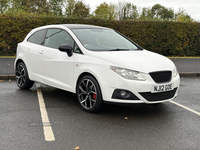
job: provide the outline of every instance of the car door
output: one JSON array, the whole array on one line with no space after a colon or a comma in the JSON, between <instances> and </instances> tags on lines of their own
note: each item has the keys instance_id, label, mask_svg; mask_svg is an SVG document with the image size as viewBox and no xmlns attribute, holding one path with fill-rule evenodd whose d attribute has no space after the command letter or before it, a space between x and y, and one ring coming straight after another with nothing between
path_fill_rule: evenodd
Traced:
<instances>
[{"instance_id":1,"label":"car door","mask_svg":"<svg viewBox=\"0 0 200 150\"><path fill-rule=\"evenodd\" d=\"M38 56L40 52L43 48L42 44L43 44L46 32L46 29L42 29L42 30L37 31L32 34L27 40L27 42L25 42L27 50L26 56L27 62L29 64L26 64L29 70L29 74L34 81L38 81L40 80L41 68L39 63L38 62Z\"/></svg>"},{"instance_id":2,"label":"car door","mask_svg":"<svg viewBox=\"0 0 200 150\"><path fill-rule=\"evenodd\" d=\"M67 44L73 47L74 47L74 43L75 43L71 36L64 30L62 29L55 28L53 29L48 29L45 38L43 50L42 49L38 59L41 66L43 68L41 78L42 82L52 86L71 91L73 90L73 78L74 72L73 74L74 65L74 61L76 57L76 54L74 54L70 57L68 56L66 52L61 52L58 48L59 46L63 44Z\"/></svg>"}]
</instances>

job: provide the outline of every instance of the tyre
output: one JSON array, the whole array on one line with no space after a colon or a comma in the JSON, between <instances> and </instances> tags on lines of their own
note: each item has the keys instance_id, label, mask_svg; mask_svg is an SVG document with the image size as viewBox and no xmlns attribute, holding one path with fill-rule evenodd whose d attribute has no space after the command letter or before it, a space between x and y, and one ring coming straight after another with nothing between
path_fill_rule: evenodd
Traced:
<instances>
[{"instance_id":1,"label":"tyre","mask_svg":"<svg viewBox=\"0 0 200 150\"><path fill-rule=\"evenodd\" d=\"M24 89L28 89L32 87L34 83L34 82L29 79L28 72L26 67L24 63L23 62L19 62L16 66L15 74L16 76L16 82L19 88Z\"/></svg>"},{"instance_id":2,"label":"tyre","mask_svg":"<svg viewBox=\"0 0 200 150\"><path fill-rule=\"evenodd\" d=\"M103 103L102 96L99 84L98 83L94 77L88 75L86 76L85 76L79 80L76 91L78 99L79 102L81 106L85 111L94 113L95 112L100 111L103 107L104 104Z\"/></svg>"}]
</instances>

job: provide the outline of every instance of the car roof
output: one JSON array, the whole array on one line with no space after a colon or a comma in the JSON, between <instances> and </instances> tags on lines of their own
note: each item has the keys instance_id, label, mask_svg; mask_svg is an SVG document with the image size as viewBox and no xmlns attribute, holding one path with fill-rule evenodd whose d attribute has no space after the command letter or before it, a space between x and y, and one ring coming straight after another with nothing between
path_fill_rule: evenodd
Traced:
<instances>
[{"instance_id":1,"label":"car roof","mask_svg":"<svg viewBox=\"0 0 200 150\"><path fill-rule=\"evenodd\" d=\"M69 30L76 29L99 29L114 30L109 28L98 26L93 25L81 24L52 24L50 25L40 26L31 30L27 35L24 40L28 40L26 39L28 38L35 32L39 30L41 30L51 28L60 28L58 27L62 28L65 27L63 28L68 28Z\"/></svg>"},{"instance_id":2,"label":"car roof","mask_svg":"<svg viewBox=\"0 0 200 150\"><path fill-rule=\"evenodd\" d=\"M35 28L36 30L41 29L51 28L60 27L66 27L71 30L72 29L103 29L112 30L112 29L104 27L92 25L80 24L51 24L53 25L48 25L42 26Z\"/></svg>"},{"instance_id":3,"label":"car roof","mask_svg":"<svg viewBox=\"0 0 200 150\"><path fill-rule=\"evenodd\" d=\"M62 25L70 29L109 29L109 28L98 26L93 25L79 24L64 24Z\"/></svg>"}]
</instances>

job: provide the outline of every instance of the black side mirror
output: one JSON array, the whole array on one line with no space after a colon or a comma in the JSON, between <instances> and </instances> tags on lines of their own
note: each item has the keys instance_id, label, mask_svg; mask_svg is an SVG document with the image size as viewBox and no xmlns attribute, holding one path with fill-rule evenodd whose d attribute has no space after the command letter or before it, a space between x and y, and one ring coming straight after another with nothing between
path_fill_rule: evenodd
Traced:
<instances>
[{"instance_id":1,"label":"black side mirror","mask_svg":"<svg viewBox=\"0 0 200 150\"><path fill-rule=\"evenodd\" d=\"M60 46L59 47L58 49L63 52L66 52L70 58L73 54L73 52L72 54L73 49L70 45L66 44L64 44Z\"/></svg>"}]
</instances>

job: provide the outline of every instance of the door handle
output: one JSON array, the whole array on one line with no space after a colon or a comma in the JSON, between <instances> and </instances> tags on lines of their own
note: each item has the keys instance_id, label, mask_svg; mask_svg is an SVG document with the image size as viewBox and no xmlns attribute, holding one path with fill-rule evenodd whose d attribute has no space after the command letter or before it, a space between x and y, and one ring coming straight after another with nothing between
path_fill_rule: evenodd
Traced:
<instances>
[{"instance_id":1,"label":"door handle","mask_svg":"<svg viewBox=\"0 0 200 150\"><path fill-rule=\"evenodd\" d=\"M44 54L44 52L45 51L41 50L40 49L39 54Z\"/></svg>"}]
</instances>

